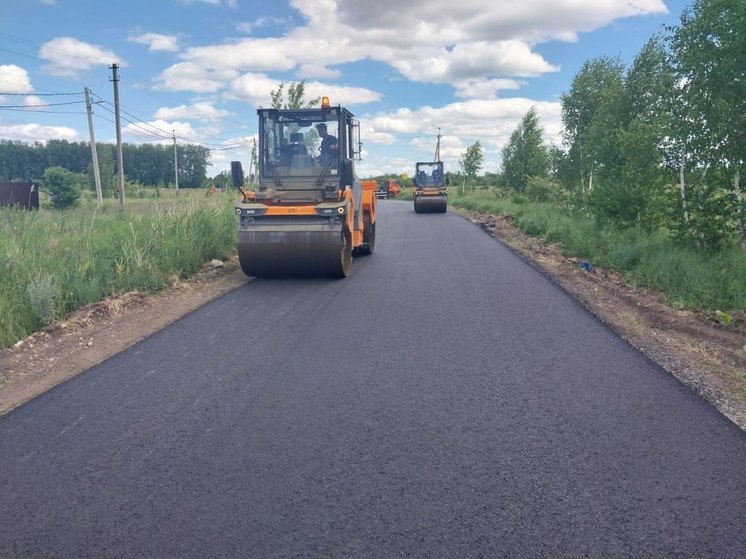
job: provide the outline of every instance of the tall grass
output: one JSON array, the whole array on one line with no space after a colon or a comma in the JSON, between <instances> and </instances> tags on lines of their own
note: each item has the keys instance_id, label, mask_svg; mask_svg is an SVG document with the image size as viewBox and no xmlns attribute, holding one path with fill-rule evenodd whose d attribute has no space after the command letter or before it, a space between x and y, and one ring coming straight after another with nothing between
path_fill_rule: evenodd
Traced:
<instances>
[{"instance_id":1,"label":"tall grass","mask_svg":"<svg viewBox=\"0 0 746 559\"><path fill-rule=\"evenodd\" d=\"M717 251L705 250L673 240L664 231L648 232L633 228L626 229L600 224L581 212L574 212L549 203L534 203L521 199L499 198L492 190L448 198L450 204L470 210L496 214L509 212L514 215L514 224L528 234L560 245L566 255L585 259L593 265L618 270L630 284L654 288L664 295L672 305L682 308L746 311L746 254L734 247Z\"/></svg>"},{"instance_id":2,"label":"tall grass","mask_svg":"<svg viewBox=\"0 0 746 559\"><path fill-rule=\"evenodd\" d=\"M154 291L164 288L172 276L188 277L212 258L226 258L234 250L236 222L231 197L186 197L162 203L154 200L128 201L126 210L120 213L110 201L100 211L89 206L63 213L47 211L31 212L7 209L0 210L0 347L7 347L52 320L62 318L78 307L101 300L109 295L131 291Z\"/></svg>"}]
</instances>

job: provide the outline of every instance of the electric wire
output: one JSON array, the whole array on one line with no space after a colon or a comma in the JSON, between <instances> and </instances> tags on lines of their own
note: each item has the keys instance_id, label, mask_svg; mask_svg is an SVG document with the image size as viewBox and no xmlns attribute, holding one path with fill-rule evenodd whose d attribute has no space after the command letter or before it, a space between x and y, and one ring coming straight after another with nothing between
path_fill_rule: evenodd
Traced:
<instances>
[{"instance_id":1,"label":"electric wire","mask_svg":"<svg viewBox=\"0 0 746 559\"><path fill-rule=\"evenodd\" d=\"M32 109L40 107L59 106L63 105L67 105L80 104L85 102L83 101L73 101L69 102L53 103L45 104L23 105L0 105L0 109Z\"/></svg>"}]
</instances>

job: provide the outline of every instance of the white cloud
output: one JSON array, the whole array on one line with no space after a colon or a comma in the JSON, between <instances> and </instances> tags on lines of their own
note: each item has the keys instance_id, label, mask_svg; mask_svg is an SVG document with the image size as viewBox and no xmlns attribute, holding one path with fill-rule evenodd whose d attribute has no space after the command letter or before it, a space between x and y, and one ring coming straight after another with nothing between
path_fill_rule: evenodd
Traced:
<instances>
[{"instance_id":1,"label":"white cloud","mask_svg":"<svg viewBox=\"0 0 746 559\"><path fill-rule=\"evenodd\" d=\"M63 77L75 77L95 66L116 63L126 67L126 63L111 51L99 46L86 43L70 37L59 37L42 44L39 54L40 58L50 62L43 66L43 70L51 75Z\"/></svg>"},{"instance_id":2,"label":"white cloud","mask_svg":"<svg viewBox=\"0 0 746 559\"><path fill-rule=\"evenodd\" d=\"M303 19L303 25L290 29L282 36L233 40L217 45L189 48L182 55L183 63L211 74L214 83L210 90L198 79L194 91L217 91L228 85L226 81L217 82L227 70L252 73L291 72L299 79L334 79L340 76L339 65L369 59L389 65L411 81L458 84L479 82L486 96L494 96L496 91L503 88L498 80L540 76L559 68L533 49L537 44L551 40L568 41L576 40L579 33L600 28L619 18L667 12L663 0L526 0L520 2L496 2L492 0L462 0L458 6L458 18L453 17L452 0L436 0L405 2L395 0L290 0ZM248 32L272 19L259 19L252 23L241 23L238 28ZM457 95L470 97L468 89L457 85ZM176 76L179 64L163 72ZM220 0L203 0L218 4Z\"/></svg>"},{"instance_id":3,"label":"white cloud","mask_svg":"<svg viewBox=\"0 0 746 559\"><path fill-rule=\"evenodd\" d=\"M181 0L182 4L188 5L193 4L206 4L218 6L224 5L230 8L238 8L238 0Z\"/></svg>"},{"instance_id":4,"label":"white cloud","mask_svg":"<svg viewBox=\"0 0 746 559\"><path fill-rule=\"evenodd\" d=\"M0 123L0 137L27 142L45 142L51 139L58 139L72 141L76 141L80 140L78 133L73 129L67 127L57 126L45 126L34 123L30 123L7 125Z\"/></svg>"},{"instance_id":5,"label":"white cloud","mask_svg":"<svg viewBox=\"0 0 746 559\"><path fill-rule=\"evenodd\" d=\"M455 96L461 98L487 99L495 97L499 91L520 89L524 82L511 79L470 79L460 82L455 82L453 85L455 89Z\"/></svg>"},{"instance_id":6,"label":"white cloud","mask_svg":"<svg viewBox=\"0 0 746 559\"><path fill-rule=\"evenodd\" d=\"M202 93L216 92L238 76L238 72L231 68L209 69L191 62L182 62L169 67L160 74L156 79L155 89L169 91L190 91Z\"/></svg>"},{"instance_id":7,"label":"white cloud","mask_svg":"<svg viewBox=\"0 0 746 559\"><path fill-rule=\"evenodd\" d=\"M406 29L413 31L407 38L418 42L424 40L417 30L433 30L449 44L456 44L467 39L474 41L500 41L508 39L518 39L530 41L542 41L549 38L566 40L578 32L593 30L622 17L668 13L664 0L524 0L517 2L486 0L460 0L458 4L458 21L454 21L452 0L432 0L417 2L402 2L398 0L378 0L374 3L367 0L291 0L292 4L315 23L333 13L341 24L356 32L374 28L391 29L394 33Z\"/></svg>"},{"instance_id":8,"label":"white cloud","mask_svg":"<svg viewBox=\"0 0 746 559\"><path fill-rule=\"evenodd\" d=\"M287 27L293 23L292 17L275 17L263 16L251 22L240 22L235 25L237 30L250 35L256 29L264 27L275 26Z\"/></svg>"},{"instance_id":9,"label":"white cloud","mask_svg":"<svg viewBox=\"0 0 746 559\"><path fill-rule=\"evenodd\" d=\"M381 96L378 92L364 88L322 83L317 81L307 81L305 85L305 98L309 100L326 95L334 105L353 106L372 102L380 100ZM246 73L231 83L229 98L244 100L256 106L267 106L271 96L271 92L277 89L282 82L262 74Z\"/></svg>"},{"instance_id":10,"label":"white cloud","mask_svg":"<svg viewBox=\"0 0 746 559\"><path fill-rule=\"evenodd\" d=\"M229 111L220 109L216 109L213 105L207 102L198 102L190 105L182 105L175 107L162 107L155 113L155 118L165 120L188 119L195 119L207 121L216 121L230 115Z\"/></svg>"},{"instance_id":11,"label":"white cloud","mask_svg":"<svg viewBox=\"0 0 746 559\"><path fill-rule=\"evenodd\" d=\"M169 35L154 33L145 33L140 35L128 37L127 41L147 45L150 51L162 51L175 52L179 50L178 41L178 36L174 35Z\"/></svg>"},{"instance_id":12,"label":"white cloud","mask_svg":"<svg viewBox=\"0 0 746 559\"><path fill-rule=\"evenodd\" d=\"M302 79L313 78L325 78L332 79L341 77L342 74L340 70L331 69L322 65L314 64L302 64L297 71L297 76Z\"/></svg>"},{"instance_id":13,"label":"white cloud","mask_svg":"<svg viewBox=\"0 0 746 559\"><path fill-rule=\"evenodd\" d=\"M297 62L297 55L287 48L287 43L284 39L271 37L263 39L246 39L235 42L212 46L188 48L181 57L189 62L207 69L231 68L241 71L280 71L293 69Z\"/></svg>"},{"instance_id":14,"label":"white cloud","mask_svg":"<svg viewBox=\"0 0 746 559\"><path fill-rule=\"evenodd\" d=\"M40 97L32 95L30 96L26 96L23 101L23 104L27 107L37 110L41 110L45 107L40 107L40 105L46 105L50 101L46 101Z\"/></svg>"},{"instance_id":15,"label":"white cloud","mask_svg":"<svg viewBox=\"0 0 746 559\"><path fill-rule=\"evenodd\" d=\"M22 67L15 65L0 65L0 90L9 93L31 93L34 89L32 85L27 71Z\"/></svg>"},{"instance_id":16,"label":"white cloud","mask_svg":"<svg viewBox=\"0 0 746 559\"><path fill-rule=\"evenodd\" d=\"M271 96L271 92L277 89L281 82L278 80L270 78L264 74L246 73L233 81L230 85L230 93L226 96L231 99L236 99L246 101L255 106L268 106Z\"/></svg>"},{"instance_id":17,"label":"white cloud","mask_svg":"<svg viewBox=\"0 0 746 559\"><path fill-rule=\"evenodd\" d=\"M557 141L561 130L561 104L557 102L539 102L529 99L517 97L504 99L474 100L452 103L439 108L424 106L414 110L405 108L391 112L363 115L360 119L362 128L361 137L364 145L391 144L396 137L413 137L409 146L425 159L433 157L439 128L442 134L441 145L441 155L447 166L454 170L457 166L459 157L468 146L479 140L494 162L498 160L500 152L523 117L532 106L536 107L547 141Z\"/></svg>"},{"instance_id":18,"label":"white cloud","mask_svg":"<svg viewBox=\"0 0 746 559\"><path fill-rule=\"evenodd\" d=\"M391 64L411 80L435 83L444 83L495 76L517 76L521 77L538 76L544 73L557 71L558 68L549 64L539 55L532 52L527 44L519 41L503 41L497 43L473 42L457 45L451 49L442 48L425 54L416 59L412 58L392 61Z\"/></svg>"}]
</instances>

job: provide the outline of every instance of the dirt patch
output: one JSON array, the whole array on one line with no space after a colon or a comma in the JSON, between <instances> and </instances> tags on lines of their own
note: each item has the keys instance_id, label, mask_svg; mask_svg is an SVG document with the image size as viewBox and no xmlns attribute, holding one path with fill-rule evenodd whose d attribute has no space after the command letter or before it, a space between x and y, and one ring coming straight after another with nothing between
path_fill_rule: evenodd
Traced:
<instances>
[{"instance_id":1,"label":"dirt patch","mask_svg":"<svg viewBox=\"0 0 746 559\"><path fill-rule=\"evenodd\" d=\"M0 351L0 414L4 414L58 384L103 361L142 340L213 299L245 283L246 278L235 263L227 262L224 267L209 266L190 280L183 281L173 278L171 287L161 293L149 294L135 292L112 298L81 308L66 319L20 341L14 347Z\"/></svg>"},{"instance_id":2,"label":"dirt patch","mask_svg":"<svg viewBox=\"0 0 746 559\"><path fill-rule=\"evenodd\" d=\"M451 209L477 224L542 270L630 343L713 405L746 431L746 314L732 313L733 322L726 328L714 313L684 311L671 308L660 295L652 291L630 287L615 272L586 266L576 259L565 257L557 246L528 236L513 226L510 213L497 216ZM211 300L244 283L246 279L235 262L228 262L225 268L208 268L189 281L175 281L171 288L159 294L132 293L100 302L79 310L66 320L21 341L12 348L0 351L0 414L5 413L56 385L131 346Z\"/></svg>"},{"instance_id":3,"label":"dirt patch","mask_svg":"<svg viewBox=\"0 0 746 559\"><path fill-rule=\"evenodd\" d=\"M558 246L527 235L512 225L513 218L511 214L492 215L458 209L452 210L479 225L492 236L506 244L527 260L543 270L558 284L642 353L691 388L746 431L746 313L739 312L729 313L732 322L726 326L715 313L687 311L670 307L659 293L630 286L615 271L599 269L577 259L566 257Z\"/></svg>"}]
</instances>

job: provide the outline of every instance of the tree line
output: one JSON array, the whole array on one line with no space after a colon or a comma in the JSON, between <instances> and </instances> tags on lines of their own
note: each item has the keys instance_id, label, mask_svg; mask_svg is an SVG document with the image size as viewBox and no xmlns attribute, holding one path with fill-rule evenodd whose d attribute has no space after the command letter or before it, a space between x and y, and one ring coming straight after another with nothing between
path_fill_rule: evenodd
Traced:
<instances>
[{"instance_id":1,"label":"tree line","mask_svg":"<svg viewBox=\"0 0 746 559\"><path fill-rule=\"evenodd\" d=\"M60 167L76 175L84 175L90 189L94 187L90 142L71 142L64 140L50 140L45 143L28 144L20 141L0 140L0 181L41 181L47 168ZM124 175L127 181L145 186L166 187L174 184L174 155L173 146L146 144L123 144ZM179 188L197 188L203 186L207 178L206 170L210 160L210 150L202 146L190 144L178 144L177 148ZM116 188L117 162L116 145L96 142L103 193L112 194Z\"/></svg>"},{"instance_id":2,"label":"tree line","mask_svg":"<svg viewBox=\"0 0 746 559\"><path fill-rule=\"evenodd\" d=\"M502 151L502 179L508 189L539 199L549 199L586 212L598 219L648 229L667 229L672 235L712 248L736 244L744 251L746 223L741 183L746 157L746 5L742 0L696 0L683 12L678 26L669 27L649 40L628 68L619 59L605 56L586 61L562 97L563 142L560 146L546 146L536 109L532 108L523 118Z\"/></svg>"}]
</instances>

